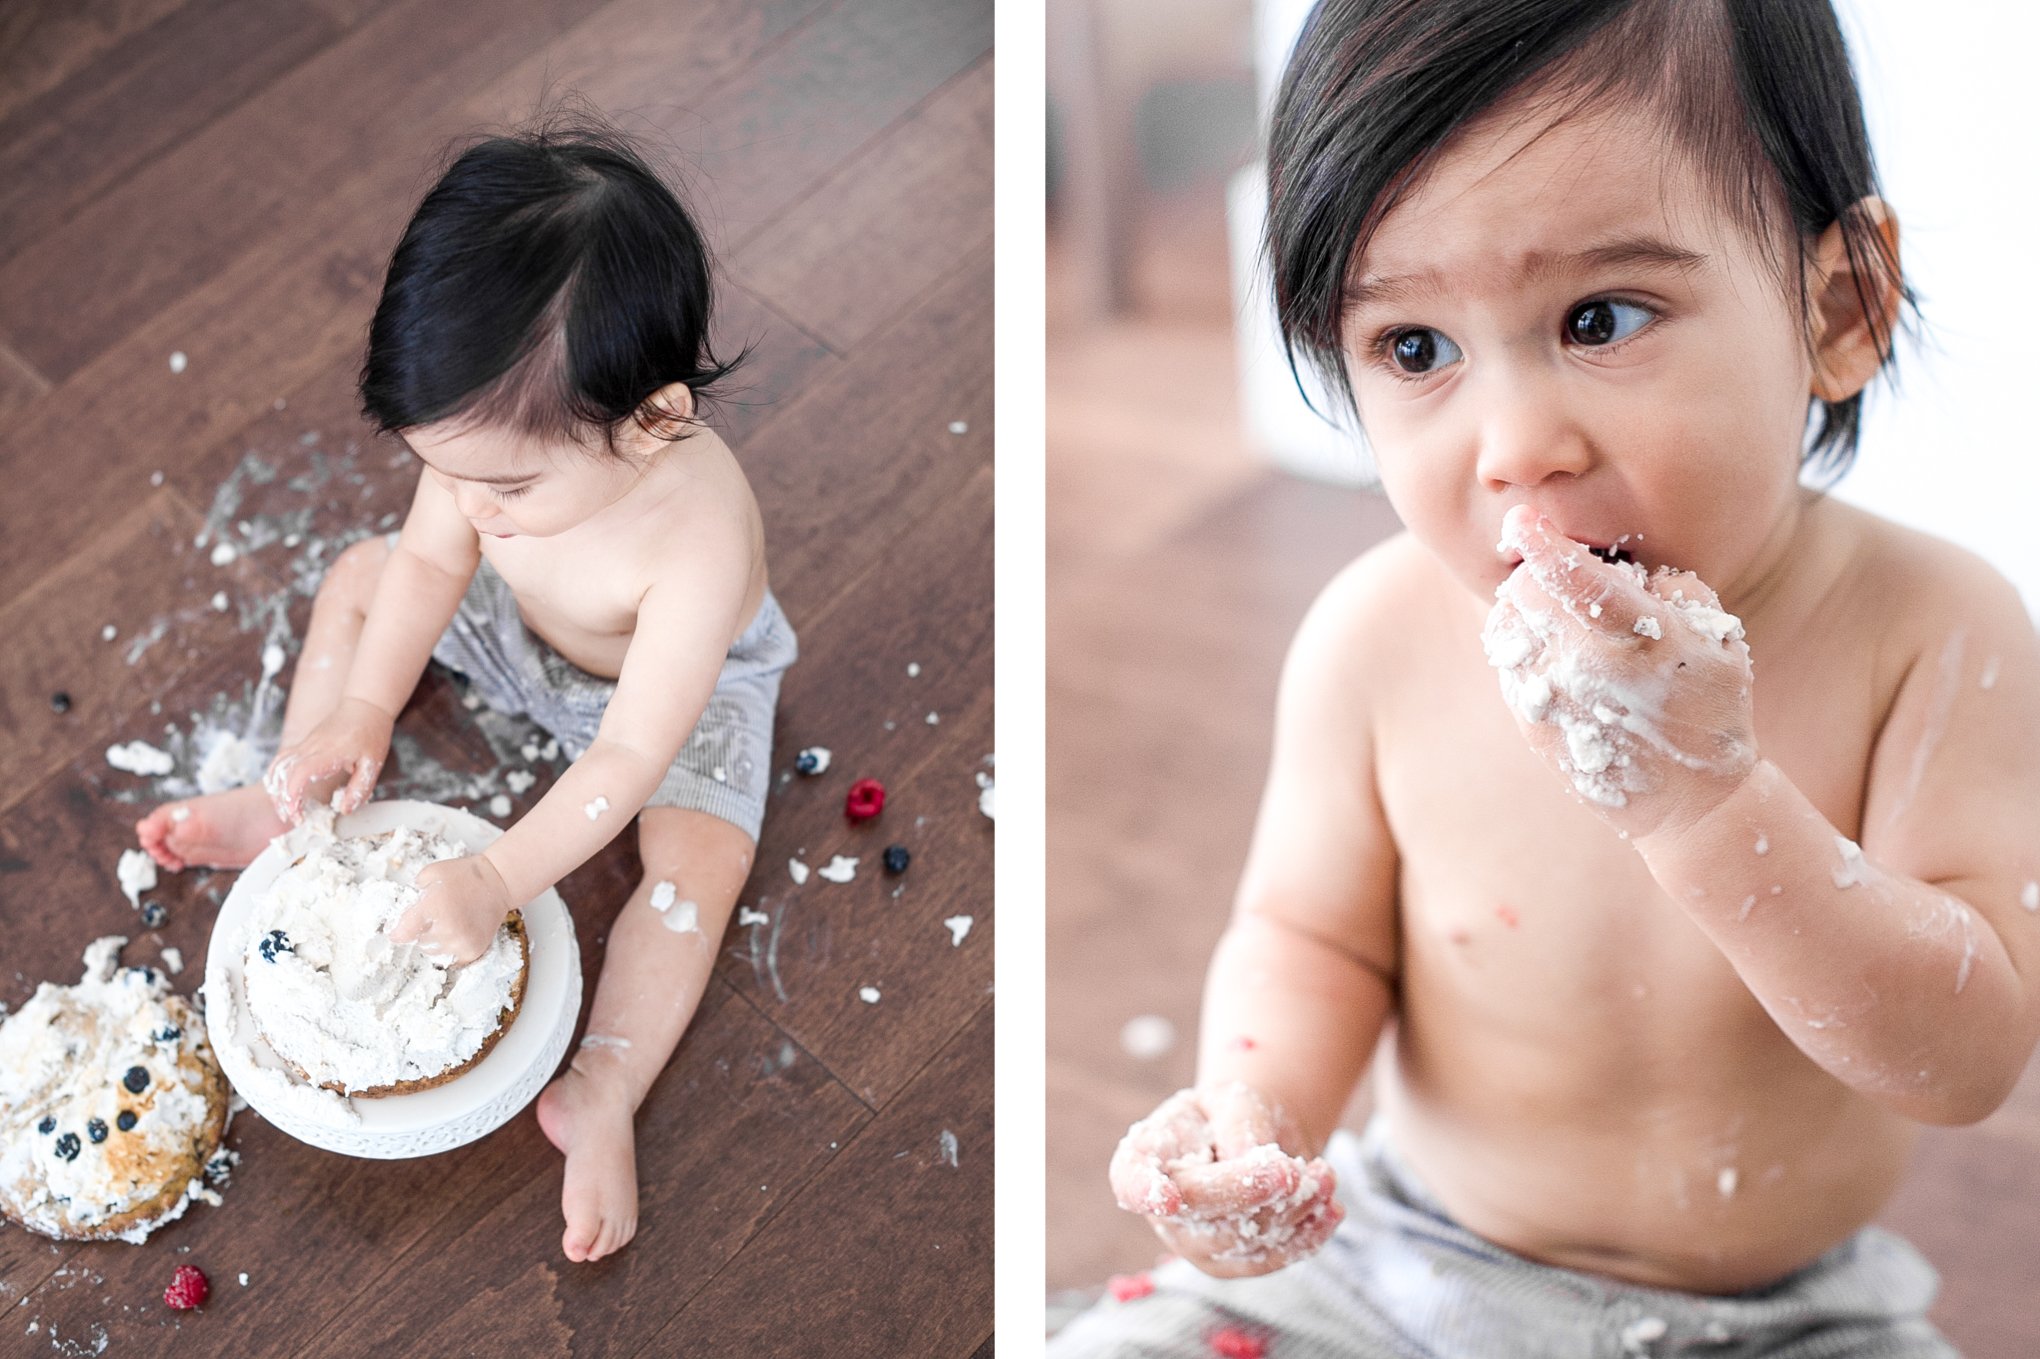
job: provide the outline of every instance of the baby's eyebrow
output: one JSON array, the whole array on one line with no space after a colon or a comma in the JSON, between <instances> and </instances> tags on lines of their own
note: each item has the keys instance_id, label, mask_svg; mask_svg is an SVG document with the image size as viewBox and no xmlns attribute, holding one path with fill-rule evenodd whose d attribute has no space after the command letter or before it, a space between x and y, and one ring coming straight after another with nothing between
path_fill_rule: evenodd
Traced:
<instances>
[{"instance_id":1,"label":"baby's eyebrow","mask_svg":"<svg viewBox=\"0 0 2040 1359\"><path fill-rule=\"evenodd\" d=\"M1706 267L1710 257L1647 235L1631 235L1576 251L1561 253L1534 251L1524 254L1518 269L1518 281L1529 283L1556 275L1561 276L1619 267L1683 273ZM1347 312L1365 305L1391 304L1446 291L1444 274L1436 269L1393 275L1369 274L1348 282L1343 299Z\"/></svg>"}]
</instances>

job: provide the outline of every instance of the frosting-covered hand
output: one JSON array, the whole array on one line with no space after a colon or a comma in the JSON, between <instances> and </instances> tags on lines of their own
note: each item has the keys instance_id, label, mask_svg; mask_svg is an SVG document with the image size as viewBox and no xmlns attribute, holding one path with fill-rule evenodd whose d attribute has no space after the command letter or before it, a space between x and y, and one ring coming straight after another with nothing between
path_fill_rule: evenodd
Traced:
<instances>
[{"instance_id":1,"label":"frosting-covered hand","mask_svg":"<svg viewBox=\"0 0 2040 1359\"><path fill-rule=\"evenodd\" d=\"M1752 717L1750 655L1741 624L1697 576L1663 567L1648 577L1640 565L1603 561L1526 507L1518 506L1504 520L1502 547L1519 551L1524 561L1499 588L1482 637L1489 663L1499 669L1503 694L1531 745L1606 821L1633 837L1689 823L1725 799L1749 774L1758 759Z\"/></svg>"},{"instance_id":2,"label":"frosting-covered hand","mask_svg":"<svg viewBox=\"0 0 2040 1359\"><path fill-rule=\"evenodd\" d=\"M434 961L456 965L469 964L486 952L497 931L515 905L500 874L484 855L470 855L432 863L418 872L416 882L421 895L391 929L389 938L396 943L417 942Z\"/></svg>"},{"instance_id":3,"label":"frosting-covered hand","mask_svg":"<svg viewBox=\"0 0 2040 1359\"><path fill-rule=\"evenodd\" d=\"M1304 1158L1284 1149L1302 1146L1301 1130L1285 1112L1242 1082L1178 1092L1129 1129L1112 1158L1109 1176L1119 1207L1145 1216L1169 1249L1215 1277L1245 1277L1269 1273L1310 1256L1326 1243L1344 1215L1334 1196L1336 1176L1322 1158Z\"/></svg>"},{"instance_id":4,"label":"frosting-covered hand","mask_svg":"<svg viewBox=\"0 0 2040 1359\"><path fill-rule=\"evenodd\" d=\"M302 740L278 753L265 774L263 784L280 819L293 826L301 821L307 796L321 803L338 788L337 811L347 813L358 809L370 796L391 743L393 723L389 715L362 699L345 699Z\"/></svg>"}]
</instances>

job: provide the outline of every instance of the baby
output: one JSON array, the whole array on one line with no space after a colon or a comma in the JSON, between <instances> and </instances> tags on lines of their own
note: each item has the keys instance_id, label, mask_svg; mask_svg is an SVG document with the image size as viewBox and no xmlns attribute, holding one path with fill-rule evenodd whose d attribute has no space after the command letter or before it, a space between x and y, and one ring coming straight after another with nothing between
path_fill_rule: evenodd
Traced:
<instances>
[{"instance_id":1,"label":"baby","mask_svg":"<svg viewBox=\"0 0 2040 1359\"><path fill-rule=\"evenodd\" d=\"M626 141L593 120L554 119L521 135L485 139L465 150L424 198L394 251L371 329L359 386L364 414L423 464L401 532L348 547L320 585L289 696L279 752L262 784L158 807L136 825L141 843L164 868L245 865L318 798L352 811L371 795L400 713L431 658L459 673L492 708L526 713L553 733L573 762L543 799L483 853L434 864L419 875L422 896L392 934L462 963L482 954L504 917L574 870L637 818L643 878L615 919L581 1050L538 1101L540 1126L565 1155L563 1252L574 1261L599 1259L629 1242L637 1221L632 1116L677 1044L708 983L715 948L751 864L765 801L779 675L796 658L796 640L768 587L759 510L731 449L695 418L699 404L730 369L708 347L712 274L695 222Z\"/></svg>"},{"instance_id":2,"label":"baby","mask_svg":"<svg viewBox=\"0 0 2040 1359\"><path fill-rule=\"evenodd\" d=\"M1801 487L1803 462L1847 468L1863 398L1909 302L1837 20L1824 0L1499 4L1480 0L1322 0L1293 55L1270 131L1268 249L1282 334L1361 420L1404 532L1357 559L1326 588L1299 629L1281 682L1272 765L1234 913L1206 979L1197 1082L1129 1130L1110 1166L1115 1195L1181 1257L1064 1328L1051 1355L1524 1356L1721 1353L1749 1356L1953 1354L1925 1317L1938 1280L1916 1251L1869 1223L1892 1194L1920 1126L1982 1120L2015 1085L2040 1025L2040 644L2016 590L1975 555ZM1378 1116L1362 1138L1333 1130L1372 1059Z\"/></svg>"}]
</instances>

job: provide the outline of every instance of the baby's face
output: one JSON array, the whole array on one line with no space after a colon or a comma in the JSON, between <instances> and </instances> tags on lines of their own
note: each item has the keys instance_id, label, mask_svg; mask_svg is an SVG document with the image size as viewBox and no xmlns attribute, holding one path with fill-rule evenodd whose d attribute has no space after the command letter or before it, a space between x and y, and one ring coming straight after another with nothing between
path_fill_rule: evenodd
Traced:
<instances>
[{"instance_id":1,"label":"baby's face","mask_svg":"<svg viewBox=\"0 0 2040 1359\"><path fill-rule=\"evenodd\" d=\"M1520 502L1545 512L1566 534L1591 545L1620 544L1643 563L1695 570L1730 606L1778 561L1791 527L1812 372L1795 306L1742 229L1722 216L1699 175L1665 150L1665 133L1639 115L1583 116L1545 131L1546 118L1493 117L1474 126L1387 218L1350 274L1344 341L1358 406L1389 497L1408 528L1484 601L1511 568L1495 550L1504 513Z\"/></svg>"},{"instance_id":2,"label":"baby's face","mask_svg":"<svg viewBox=\"0 0 2040 1359\"><path fill-rule=\"evenodd\" d=\"M479 428L452 432L448 422L406 430L404 438L479 533L491 537L550 537L579 525L621 498L643 477L643 462L572 449L552 450L500 431ZM619 447L625 447L625 435L619 432Z\"/></svg>"}]
</instances>

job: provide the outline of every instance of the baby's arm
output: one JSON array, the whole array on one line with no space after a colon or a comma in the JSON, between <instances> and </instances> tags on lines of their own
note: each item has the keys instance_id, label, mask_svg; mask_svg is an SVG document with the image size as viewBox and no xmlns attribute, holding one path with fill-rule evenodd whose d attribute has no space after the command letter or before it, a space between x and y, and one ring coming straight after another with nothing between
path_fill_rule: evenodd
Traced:
<instances>
[{"instance_id":1,"label":"baby's arm","mask_svg":"<svg viewBox=\"0 0 2040 1359\"><path fill-rule=\"evenodd\" d=\"M1394 998L1396 959L1396 853L1374 789L1370 698L1386 582L1380 556L1370 553L1328 586L1297 634L1284 670L1270 773L1230 926L1215 952L1205 985L1197 1087L1177 1095L1131 1131L1114 1159L1112 1179L1121 1206L1146 1215L1167 1244L1208 1272L1225 1276L1266 1273L1310 1254L1323 1244L1339 1220L1332 1173L1317 1156L1363 1071Z\"/></svg>"},{"instance_id":2,"label":"baby's arm","mask_svg":"<svg viewBox=\"0 0 2040 1359\"><path fill-rule=\"evenodd\" d=\"M394 721L415 688L436 643L456 611L480 560L478 535L447 492L430 472L422 473L398 541L382 568L337 706L304 740L278 754L264 783L286 820L297 821L308 784L343 771L350 775L341 810L352 810L368 799L386 754Z\"/></svg>"},{"instance_id":3,"label":"baby's arm","mask_svg":"<svg viewBox=\"0 0 2040 1359\"><path fill-rule=\"evenodd\" d=\"M1766 761L1726 800L1691 826L1641 838L1636 845L1661 885L1712 938L1786 1035L1833 1076L1896 1112L1929 1123L1971 1123L1993 1112L2015 1084L2040 1034L2040 758L2040 645L2016 591L1990 568L1967 556L1931 566L1936 606L1948 614L1941 642L1916 657L1873 752L1860 848L1846 841L1784 773Z\"/></svg>"},{"instance_id":4,"label":"baby's arm","mask_svg":"<svg viewBox=\"0 0 2040 1359\"><path fill-rule=\"evenodd\" d=\"M2040 1036L2040 989L2026 985L2040 958L2040 712L2040 643L2014 589L1980 560L1947 548L1914 551L1878 595L1894 613L1946 617L1944 640L1917 655L1872 754L1861 847L1847 839L1756 745L1750 655L1739 621L1721 612L1711 590L1691 576L1654 576L1600 562L1519 507L1504 520L1504 539L1526 558L1500 589L1484 641L1527 739L1603 818L1629 836L1660 886L1712 940L1786 1035L1835 1079L1903 1115L1936 1124L1978 1121L2004 1100Z\"/></svg>"},{"instance_id":5,"label":"baby's arm","mask_svg":"<svg viewBox=\"0 0 2040 1359\"><path fill-rule=\"evenodd\" d=\"M501 875L511 905L531 900L588 859L625 828L660 784L707 706L740 619L756 549L747 526L735 521L712 525L703 518L690 526L689 555L659 571L640 600L636 622L615 692L606 709L595 740L536 805L481 856Z\"/></svg>"}]
</instances>

